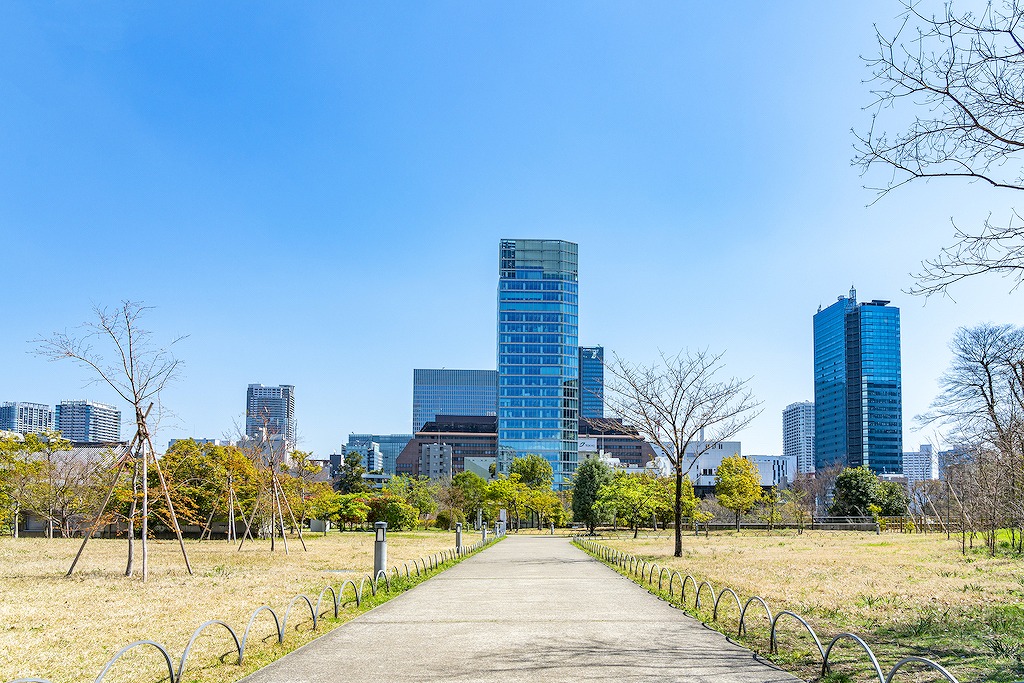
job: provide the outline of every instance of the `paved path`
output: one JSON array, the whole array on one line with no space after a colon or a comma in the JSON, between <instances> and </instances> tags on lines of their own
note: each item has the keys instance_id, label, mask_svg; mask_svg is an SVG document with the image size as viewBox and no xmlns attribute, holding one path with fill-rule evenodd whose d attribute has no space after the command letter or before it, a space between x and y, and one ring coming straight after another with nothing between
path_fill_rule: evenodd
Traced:
<instances>
[{"instance_id":1,"label":"paved path","mask_svg":"<svg viewBox=\"0 0 1024 683\"><path fill-rule=\"evenodd\" d=\"M247 683L301 683L462 681L659 681L738 683L792 682L798 680L756 659L750 651L736 645L586 555L563 538L511 537L306 645L243 680Z\"/></svg>"}]
</instances>

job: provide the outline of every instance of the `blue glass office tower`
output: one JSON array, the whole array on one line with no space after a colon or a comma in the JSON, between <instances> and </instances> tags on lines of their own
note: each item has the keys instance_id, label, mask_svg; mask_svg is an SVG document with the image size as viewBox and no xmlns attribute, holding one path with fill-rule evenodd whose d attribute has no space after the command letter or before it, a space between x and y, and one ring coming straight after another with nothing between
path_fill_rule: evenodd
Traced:
<instances>
[{"instance_id":1,"label":"blue glass office tower","mask_svg":"<svg viewBox=\"0 0 1024 683\"><path fill-rule=\"evenodd\" d=\"M493 370L422 369L413 369L413 432L419 432L427 422L432 421L439 415L457 415L492 416L497 414L497 395L498 373Z\"/></svg>"},{"instance_id":2,"label":"blue glass office tower","mask_svg":"<svg viewBox=\"0 0 1024 683\"><path fill-rule=\"evenodd\" d=\"M498 449L509 449L519 456L534 453L546 458L552 465L555 488L565 487L576 468L579 406L578 334L578 249L575 243L558 240L502 239L499 250L498 320Z\"/></svg>"},{"instance_id":3,"label":"blue glass office tower","mask_svg":"<svg viewBox=\"0 0 1024 683\"><path fill-rule=\"evenodd\" d=\"M865 465L878 474L902 472L902 401L899 309L880 299L857 304L855 290L851 289L849 297L840 296L836 303L818 312L813 318L814 334L815 424L815 467L820 469L839 464L850 467Z\"/></svg>"},{"instance_id":4,"label":"blue glass office tower","mask_svg":"<svg viewBox=\"0 0 1024 683\"><path fill-rule=\"evenodd\" d=\"M604 418L604 377L603 346L579 347L580 404L580 417L596 419Z\"/></svg>"}]
</instances>

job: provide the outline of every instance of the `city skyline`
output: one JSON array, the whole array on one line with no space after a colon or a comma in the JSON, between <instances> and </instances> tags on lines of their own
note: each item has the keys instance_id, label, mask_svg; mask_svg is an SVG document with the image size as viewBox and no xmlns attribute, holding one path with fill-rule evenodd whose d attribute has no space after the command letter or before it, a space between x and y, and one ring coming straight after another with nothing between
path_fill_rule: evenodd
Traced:
<instances>
[{"instance_id":1,"label":"city skyline","mask_svg":"<svg viewBox=\"0 0 1024 683\"><path fill-rule=\"evenodd\" d=\"M0 225L9 237L7 275L13 283L37 283L42 252L51 272L89 275L57 296L8 316L0 342L0 400L54 404L74 394L128 408L84 371L33 356L31 340L87 322L93 306L138 299L154 307L144 320L158 342L189 335L173 348L184 363L180 380L165 392L156 439L224 436L245 418L238 392L256 377L291 382L300 394L298 445L321 456L338 451L349 432L381 434L408 432L411 368L494 368L494 244L508 234L557 237L580 244L581 339L638 363L688 347L724 351L727 374L748 378L765 411L740 437L751 453L781 453L780 412L787 404L814 398L810 315L852 284L902 309L905 444L928 443L934 435L912 419L927 409L950 358L947 345L956 327L986 322L1024 324L1020 295L1001 277L975 278L930 301L903 295L920 263L952 240L951 218L966 229L1008 214L1009 199L982 186L937 181L899 189L871 206L879 180L851 168L852 135L870 124L868 73L858 56L874 50L873 24L899 24L888 2L825 6L799 3L745 8L595 5L583 13L570 7L393 8L388 6L269 9L259 17L228 4L201 14L144 6L129 15L112 6L66 7L9 3L0 8L0 78L7 86L0 141ZM146 277L125 279L120 263L129 245L146 262ZM723 27L748 50L722 52L723 34L704 27ZM287 274L267 277L271 264Z\"/></svg>"}]
</instances>

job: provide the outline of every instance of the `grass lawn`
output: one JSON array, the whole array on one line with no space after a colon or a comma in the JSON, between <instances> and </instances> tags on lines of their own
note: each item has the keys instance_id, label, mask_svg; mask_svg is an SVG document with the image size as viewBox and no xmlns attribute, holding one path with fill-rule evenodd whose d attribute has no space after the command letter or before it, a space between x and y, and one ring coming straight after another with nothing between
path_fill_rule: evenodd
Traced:
<instances>
[{"instance_id":1,"label":"grass lawn","mask_svg":"<svg viewBox=\"0 0 1024 683\"><path fill-rule=\"evenodd\" d=\"M373 572L373 533L331 531L327 536L304 535L309 552L304 552L296 537L289 538L289 554L285 556L279 539L274 553L269 552L269 541L247 542L242 551L224 541L185 542L195 575L186 574L177 540L150 541L150 580L144 585L138 577L141 560L137 543L136 578L123 577L127 548L126 540L91 539L73 577L63 576L80 544L76 539L0 538L0 682L33 675L61 683L93 681L107 660L131 641L147 639L163 644L177 663L193 631L205 620L220 619L232 626L240 639L252 611L261 605L270 605L282 619L289 600L303 592L315 600L327 584L338 589L345 579L356 579ZM353 604L339 620L323 618L318 633L313 633L309 608L302 601L292 610L283 646L278 644L272 618L262 614L247 644L244 666L234 666L238 654L227 655L219 666L218 658L235 647L224 628L205 630L189 657L184 680L230 682L280 656L356 614ZM453 532L389 532L388 537L388 566L398 566L404 575L403 563L454 547ZM156 649L142 647L127 654L104 681L157 681L167 671Z\"/></svg>"},{"instance_id":2,"label":"grass lawn","mask_svg":"<svg viewBox=\"0 0 1024 683\"><path fill-rule=\"evenodd\" d=\"M990 557L979 551L961 555L959 537L947 541L944 535L914 535L847 532L775 532L771 537L760 531L712 533L711 538L683 536L683 557L674 558L671 532L635 540L628 534L596 541L713 584L717 592L728 586L739 593L744 603L750 595L761 595L776 614L785 608L802 616L812 624L825 646L835 634L848 630L863 637L879 658L884 674L903 656L914 655L933 659L950 670L963 683L970 681L1012 682L1024 679L1024 558ZM810 639L802 636L797 621L779 621L781 636L779 654L771 658L806 679L816 678L821 658ZM844 641L829 680L873 680L853 641ZM750 648L768 653L768 623L763 611L748 613L748 635L739 639ZM735 637L739 615L735 602L726 594L716 628ZM945 680L934 676L902 674L898 681ZM693 606L693 589L688 590L688 603Z\"/></svg>"}]
</instances>

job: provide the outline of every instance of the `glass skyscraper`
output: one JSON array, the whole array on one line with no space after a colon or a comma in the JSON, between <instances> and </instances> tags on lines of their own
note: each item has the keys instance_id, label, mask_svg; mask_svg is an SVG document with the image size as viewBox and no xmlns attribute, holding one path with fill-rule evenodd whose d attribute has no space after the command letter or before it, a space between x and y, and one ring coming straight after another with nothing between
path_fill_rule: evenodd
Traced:
<instances>
[{"instance_id":1,"label":"glass skyscraper","mask_svg":"<svg viewBox=\"0 0 1024 683\"><path fill-rule=\"evenodd\" d=\"M425 424L439 415L459 415L492 416L497 414L497 370L413 369L413 433L420 431Z\"/></svg>"},{"instance_id":2,"label":"glass skyscraper","mask_svg":"<svg viewBox=\"0 0 1024 683\"><path fill-rule=\"evenodd\" d=\"M261 384L250 384L247 389L246 410L246 435L251 438L260 439L265 424L269 431L268 438L274 435L281 435L293 446L296 442L295 409L294 385L265 386Z\"/></svg>"},{"instance_id":3,"label":"glass skyscraper","mask_svg":"<svg viewBox=\"0 0 1024 683\"><path fill-rule=\"evenodd\" d=\"M580 402L580 417L586 418L599 419L604 417L604 350L602 346L586 347L580 346L579 351Z\"/></svg>"},{"instance_id":4,"label":"glass skyscraper","mask_svg":"<svg viewBox=\"0 0 1024 683\"><path fill-rule=\"evenodd\" d=\"M815 467L819 469L838 464L850 467L865 465L878 474L902 472L902 400L899 309L880 299L857 304L855 289L851 289L849 297L839 296L838 301L814 315L815 447Z\"/></svg>"},{"instance_id":5,"label":"glass skyscraper","mask_svg":"<svg viewBox=\"0 0 1024 683\"><path fill-rule=\"evenodd\" d=\"M574 243L558 240L502 239L499 250L498 320L498 448L514 451L515 455L539 454L552 464L555 488L564 487L575 470L578 450L579 384L578 351L578 246Z\"/></svg>"},{"instance_id":6,"label":"glass skyscraper","mask_svg":"<svg viewBox=\"0 0 1024 683\"><path fill-rule=\"evenodd\" d=\"M381 466L385 474L395 475L396 471L396 463L399 455L405 447L413 438L413 434L399 434L381 435L349 433L347 445L347 451L357 450L364 455L372 443L377 443L383 459Z\"/></svg>"}]
</instances>

